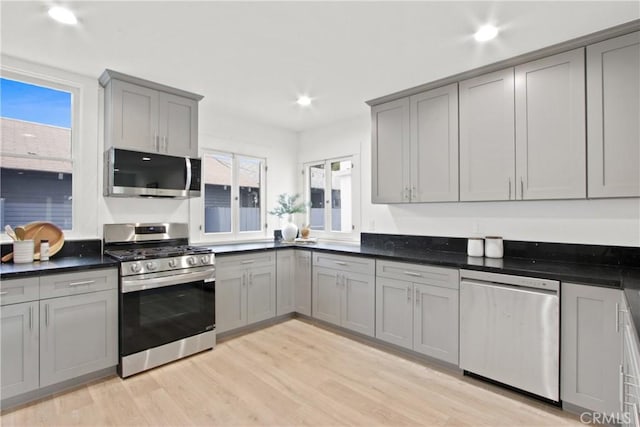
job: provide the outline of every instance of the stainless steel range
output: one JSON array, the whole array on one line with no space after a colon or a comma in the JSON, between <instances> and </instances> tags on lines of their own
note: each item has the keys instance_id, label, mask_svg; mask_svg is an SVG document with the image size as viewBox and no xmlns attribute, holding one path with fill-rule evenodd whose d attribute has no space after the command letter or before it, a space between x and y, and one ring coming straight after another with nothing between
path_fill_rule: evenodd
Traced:
<instances>
[{"instance_id":1,"label":"stainless steel range","mask_svg":"<svg viewBox=\"0 0 640 427\"><path fill-rule=\"evenodd\" d=\"M119 341L120 361L118 371L123 378L215 346L215 256L209 248L188 246L188 225L183 223L149 224L108 224L104 226L104 246L106 254L120 261Z\"/></svg>"}]
</instances>

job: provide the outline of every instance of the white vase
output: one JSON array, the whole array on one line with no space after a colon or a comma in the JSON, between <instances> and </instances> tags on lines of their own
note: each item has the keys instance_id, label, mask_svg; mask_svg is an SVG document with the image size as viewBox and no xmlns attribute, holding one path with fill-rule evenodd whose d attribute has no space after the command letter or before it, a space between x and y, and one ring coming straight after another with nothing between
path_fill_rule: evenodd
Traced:
<instances>
[{"instance_id":1,"label":"white vase","mask_svg":"<svg viewBox=\"0 0 640 427\"><path fill-rule=\"evenodd\" d=\"M289 220L282 229L282 232L283 240L287 242L293 242L295 239L298 233L298 227L293 223L291 219L289 219Z\"/></svg>"}]
</instances>

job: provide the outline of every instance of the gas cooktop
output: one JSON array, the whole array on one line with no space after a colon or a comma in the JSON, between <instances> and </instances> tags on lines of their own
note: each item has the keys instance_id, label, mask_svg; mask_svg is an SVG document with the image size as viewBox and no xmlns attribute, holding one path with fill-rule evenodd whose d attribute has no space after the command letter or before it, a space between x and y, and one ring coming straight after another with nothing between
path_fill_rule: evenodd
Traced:
<instances>
[{"instance_id":1,"label":"gas cooktop","mask_svg":"<svg viewBox=\"0 0 640 427\"><path fill-rule=\"evenodd\" d=\"M198 247L186 245L179 245L177 246L163 246L147 248L117 249L111 249L105 250L106 254L120 261L128 261L174 257L188 255L208 254L212 252L211 249L204 247Z\"/></svg>"}]
</instances>

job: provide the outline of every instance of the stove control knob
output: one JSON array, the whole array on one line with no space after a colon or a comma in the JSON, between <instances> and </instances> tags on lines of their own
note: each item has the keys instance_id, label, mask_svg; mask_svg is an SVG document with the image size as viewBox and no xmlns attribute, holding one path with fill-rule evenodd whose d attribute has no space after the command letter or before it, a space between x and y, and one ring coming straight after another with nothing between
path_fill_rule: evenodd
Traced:
<instances>
[{"instance_id":1,"label":"stove control knob","mask_svg":"<svg viewBox=\"0 0 640 427\"><path fill-rule=\"evenodd\" d=\"M134 273L136 273L140 271L141 267L140 263L136 262L130 265L130 270Z\"/></svg>"},{"instance_id":2,"label":"stove control knob","mask_svg":"<svg viewBox=\"0 0 640 427\"><path fill-rule=\"evenodd\" d=\"M147 270L152 271L156 269L157 268L157 264L154 262L147 262L146 265Z\"/></svg>"},{"instance_id":3,"label":"stove control knob","mask_svg":"<svg viewBox=\"0 0 640 427\"><path fill-rule=\"evenodd\" d=\"M200 260L202 264L206 264L208 263L210 259L209 255L203 255L200 259Z\"/></svg>"},{"instance_id":4,"label":"stove control knob","mask_svg":"<svg viewBox=\"0 0 640 427\"><path fill-rule=\"evenodd\" d=\"M190 266L195 266L197 264L197 260L196 258L191 256L191 257L188 258L187 261Z\"/></svg>"},{"instance_id":5,"label":"stove control knob","mask_svg":"<svg viewBox=\"0 0 640 427\"><path fill-rule=\"evenodd\" d=\"M172 259L168 261L168 263L169 267L174 268L177 266L177 262L176 259Z\"/></svg>"}]
</instances>

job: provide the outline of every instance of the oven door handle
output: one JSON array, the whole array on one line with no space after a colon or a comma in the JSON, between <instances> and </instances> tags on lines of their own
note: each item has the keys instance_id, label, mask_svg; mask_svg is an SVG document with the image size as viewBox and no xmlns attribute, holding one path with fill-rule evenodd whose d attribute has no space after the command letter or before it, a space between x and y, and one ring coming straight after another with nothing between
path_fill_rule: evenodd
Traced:
<instances>
[{"instance_id":1,"label":"oven door handle","mask_svg":"<svg viewBox=\"0 0 640 427\"><path fill-rule=\"evenodd\" d=\"M122 293L144 290L169 286L199 281L209 282L213 280L215 270L211 269L204 271L192 272L169 276L153 278L139 279L122 278Z\"/></svg>"}]
</instances>

